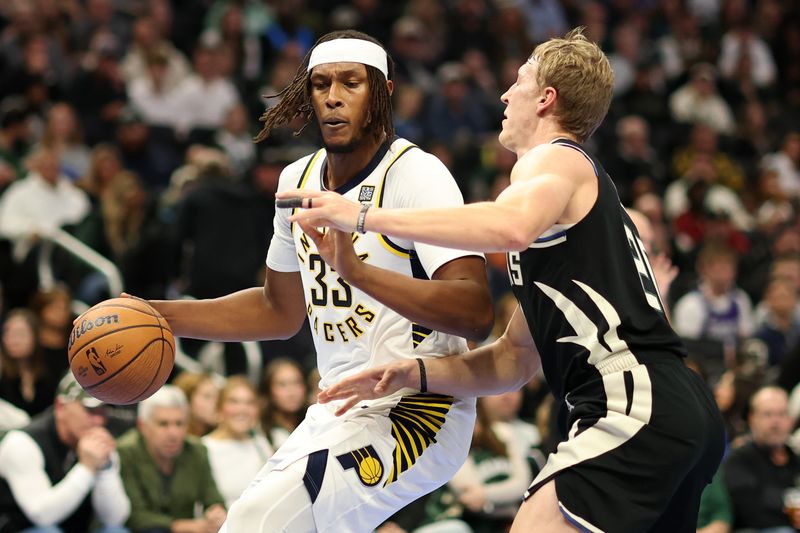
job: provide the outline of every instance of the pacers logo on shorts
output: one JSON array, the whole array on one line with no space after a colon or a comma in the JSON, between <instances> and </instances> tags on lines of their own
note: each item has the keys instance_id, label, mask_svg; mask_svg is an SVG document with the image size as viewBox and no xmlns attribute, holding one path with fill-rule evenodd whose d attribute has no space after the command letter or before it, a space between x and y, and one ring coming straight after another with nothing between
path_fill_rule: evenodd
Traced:
<instances>
[{"instance_id":1,"label":"pacers logo on shorts","mask_svg":"<svg viewBox=\"0 0 800 533\"><path fill-rule=\"evenodd\" d=\"M367 446L336 457L345 471L352 468L358 473L360 481L365 485L370 487L377 485L382 478L384 472L383 465L372 444Z\"/></svg>"},{"instance_id":2,"label":"pacers logo on shorts","mask_svg":"<svg viewBox=\"0 0 800 533\"><path fill-rule=\"evenodd\" d=\"M446 416L452 406L454 397L436 394L415 394L402 397L396 406L390 410L389 417L392 424L391 435L396 440L392 469L384 485L387 486L396 481L401 474L411 468L427 447L436 441L436 437L446 420Z\"/></svg>"}]
</instances>

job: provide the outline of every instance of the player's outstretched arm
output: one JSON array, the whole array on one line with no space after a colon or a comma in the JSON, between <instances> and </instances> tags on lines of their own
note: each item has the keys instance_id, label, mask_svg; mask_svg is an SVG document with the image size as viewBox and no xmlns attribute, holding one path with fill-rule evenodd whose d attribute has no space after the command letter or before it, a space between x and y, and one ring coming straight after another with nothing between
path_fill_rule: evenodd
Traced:
<instances>
[{"instance_id":1,"label":"player's outstretched arm","mask_svg":"<svg viewBox=\"0 0 800 533\"><path fill-rule=\"evenodd\" d=\"M385 209L373 207L366 212L364 219L364 230L426 243L475 251L516 251L524 249L550 227L562 218L578 188L585 189L592 182L593 192L582 194L590 201L589 208L596 197L596 179L587 160L572 149L553 145L542 145L532 150L519 159L511 174L512 184L493 202L482 202L457 207L433 209ZM301 202L301 208L288 218L291 222L305 221L314 226L326 226L350 232L354 231L358 222L361 206L332 192L295 189L278 193L279 205L285 202ZM588 212L587 206L573 204L572 209L583 209Z\"/></svg>"},{"instance_id":2,"label":"player's outstretched arm","mask_svg":"<svg viewBox=\"0 0 800 533\"><path fill-rule=\"evenodd\" d=\"M464 397L492 395L517 389L527 383L540 366L540 358L523 315L518 306L503 336L492 343L465 353L424 360L428 392ZM336 413L338 417L361 401L383 397L405 388L420 388L421 380L419 364L416 360L403 360L365 370L342 380L320 392L318 398L321 403L344 401Z\"/></svg>"},{"instance_id":3,"label":"player's outstretched arm","mask_svg":"<svg viewBox=\"0 0 800 533\"><path fill-rule=\"evenodd\" d=\"M239 341L286 338L293 336L300 328L305 318L304 296L299 272L278 272L268 268L264 287L247 289L218 298L202 300L153 300L148 302L167 320L176 336L219 341Z\"/></svg>"}]
</instances>

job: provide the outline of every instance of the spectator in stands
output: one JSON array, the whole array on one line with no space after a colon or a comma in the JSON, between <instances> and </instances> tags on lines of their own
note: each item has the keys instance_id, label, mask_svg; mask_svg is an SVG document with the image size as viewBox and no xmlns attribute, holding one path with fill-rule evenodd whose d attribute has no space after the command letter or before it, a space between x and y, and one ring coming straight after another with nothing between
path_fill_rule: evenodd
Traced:
<instances>
[{"instance_id":1,"label":"spectator in stands","mask_svg":"<svg viewBox=\"0 0 800 533\"><path fill-rule=\"evenodd\" d=\"M753 224L752 219L743 206L740 200L732 188L726 185L721 173L729 165L724 160L728 158L722 154L718 154L722 159L717 160L717 156L706 153L691 153L692 148L682 153L680 152L675 156L681 158L675 167L682 169L685 162L686 170L681 173L679 179L671 183L667 188L664 195L664 206L666 215L670 219L674 219L688 210L690 202L689 195L689 188L694 184L700 182L706 184L707 194L702 205L714 213L726 213L732 220L738 229L746 231L751 229ZM699 125L696 129L705 128ZM727 176L737 176L735 173Z\"/></svg>"},{"instance_id":2,"label":"spectator in stands","mask_svg":"<svg viewBox=\"0 0 800 533\"><path fill-rule=\"evenodd\" d=\"M121 461L121 473L124 485L131 502L131 512L127 525L133 532L164 533L183 531L194 533L216 532L225 520L226 512L210 468L206 448L197 440L187 435L189 408L186 397L180 389L171 385L166 385L139 404L137 427L120 437L118 449Z\"/></svg>"},{"instance_id":3,"label":"spectator in stands","mask_svg":"<svg viewBox=\"0 0 800 533\"><path fill-rule=\"evenodd\" d=\"M202 38L208 35L218 38L223 46L231 50L236 70L234 77L238 84L247 85L256 83L263 72L260 36L261 32L268 23L271 16L268 6L258 3L248 2L241 5L231 2L214 2L206 18L206 28Z\"/></svg>"},{"instance_id":4,"label":"spectator in stands","mask_svg":"<svg viewBox=\"0 0 800 533\"><path fill-rule=\"evenodd\" d=\"M168 80L169 57L163 49L157 47L145 56L147 70L145 75L132 79L128 85L128 92L131 106L143 119L149 125L184 132L183 126L187 118L187 109L183 107L179 94L180 88L185 80L177 85L171 85Z\"/></svg>"},{"instance_id":5,"label":"spectator in stands","mask_svg":"<svg viewBox=\"0 0 800 533\"><path fill-rule=\"evenodd\" d=\"M507 426L518 449L528 461L532 468L535 467L536 473L544 465L545 459L539 451L541 439L538 429L535 425L520 418L520 411L523 399L523 389L481 398L491 421Z\"/></svg>"},{"instance_id":6,"label":"spectator in stands","mask_svg":"<svg viewBox=\"0 0 800 533\"><path fill-rule=\"evenodd\" d=\"M781 278L773 278L768 284L762 301L767 314L757 323L754 336L764 341L768 349L768 365L773 366L780 365L790 349L800 343L800 318L795 313L798 301L797 289L789 280Z\"/></svg>"},{"instance_id":7,"label":"spectator in stands","mask_svg":"<svg viewBox=\"0 0 800 533\"><path fill-rule=\"evenodd\" d=\"M698 288L682 297L675 305L673 315L673 327L679 335L693 339L711 339L721 342L725 347L728 366L732 366L739 340L750 336L754 330L751 302L746 294L736 286L737 258L733 250L721 243L711 242L703 247L698 256L696 267L699 277Z\"/></svg>"},{"instance_id":8,"label":"spectator in stands","mask_svg":"<svg viewBox=\"0 0 800 533\"><path fill-rule=\"evenodd\" d=\"M742 168L732 156L720 149L719 136L710 125L699 123L692 125L687 145L675 150L672 159L672 171L674 176L681 177L691 170L696 160L701 159L707 159L713 167L716 173L718 183L735 191L741 191L744 185L744 174Z\"/></svg>"},{"instance_id":9,"label":"spectator in stands","mask_svg":"<svg viewBox=\"0 0 800 533\"><path fill-rule=\"evenodd\" d=\"M222 64L223 52L218 39L209 38L200 41L194 50L193 64L195 72L188 77L177 87L175 96L181 117L177 125L181 132L190 132L190 140L193 130L201 130L205 135L197 138L198 141L212 141L213 131L223 126L230 110L240 102L239 94L231 80L226 74Z\"/></svg>"},{"instance_id":10,"label":"spectator in stands","mask_svg":"<svg viewBox=\"0 0 800 533\"><path fill-rule=\"evenodd\" d=\"M125 531L122 527L130 512L130 502L124 490L120 476L120 465L113 438L103 426L105 421L105 406L84 392L70 372L60 383L53 407L37 416L25 427L8 433L0 443L0 515L4 520L0 526L1 531L89 532L91 523L98 523L100 527L94 531L105 533L118 533Z\"/></svg>"},{"instance_id":11,"label":"spectator in stands","mask_svg":"<svg viewBox=\"0 0 800 533\"><path fill-rule=\"evenodd\" d=\"M141 16L133 23L133 42L122 62L122 73L130 93L132 83L147 76L149 58L154 54L165 59L164 86L168 89L175 88L190 72L190 66L183 54L176 49L171 42L162 36L153 18L146 16Z\"/></svg>"},{"instance_id":12,"label":"spectator in stands","mask_svg":"<svg viewBox=\"0 0 800 533\"><path fill-rule=\"evenodd\" d=\"M429 52L422 23L415 17L408 15L398 19L393 23L391 33L390 52L395 61L396 67L396 79L398 87L407 86L415 86L427 94L431 94L436 88L436 79L428 62ZM456 23L465 21L462 17L456 17ZM462 34L456 30L456 38L463 38ZM459 55L463 51L459 50L451 55ZM484 19L483 24L488 24Z\"/></svg>"},{"instance_id":13,"label":"spectator in stands","mask_svg":"<svg viewBox=\"0 0 800 533\"><path fill-rule=\"evenodd\" d=\"M3 46L6 57L10 59L11 67L6 74L5 87L6 94L25 96L31 106L39 108L59 98L69 81L71 66L65 52L56 39L43 32L34 31L14 42L5 32ZM25 2L18 2L19 7L27 6Z\"/></svg>"},{"instance_id":14,"label":"spectator in stands","mask_svg":"<svg viewBox=\"0 0 800 533\"><path fill-rule=\"evenodd\" d=\"M67 347L68 340L72 325L73 314L71 310L72 298L71 292L67 286L60 284L50 289L40 289L32 296L30 308L36 315L39 325L39 339L43 360L48 375L53 382L57 383L67 371L69 367Z\"/></svg>"},{"instance_id":15,"label":"spectator in stands","mask_svg":"<svg viewBox=\"0 0 800 533\"><path fill-rule=\"evenodd\" d=\"M15 259L20 262L26 257L31 247L38 238L65 225L79 222L89 212L89 201L85 194L67 179L60 171L60 158L57 152L43 146L27 158L26 162L30 172L25 178L12 184L0 199L0 235L15 242Z\"/></svg>"},{"instance_id":16,"label":"spectator in stands","mask_svg":"<svg viewBox=\"0 0 800 533\"><path fill-rule=\"evenodd\" d=\"M112 143L101 143L94 146L91 153L88 171L78 180L77 184L86 192L89 197L93 207L97 207L100 203L102 197L114 179L123 169L119 151Z\"/></svg>"},{"instance_id":17,"label":"spectator in stands","mask_svg":"<svg viewBox=\"0 0 800 533\"><path fill-rule=\"evenodd\" d=\"M740 106L737 119L737 131L728 151L733 154L745 169L755 169L759 167L759 162L763 156L774 148L775 133L773 125L768 122L769 116L765 104L758 100L752 98Z\"/></svg>"},{"instance_id":18,"label":"spectator in stands","mask_svg":"<svg viewBox=\"0 0 800 533\"><path fill-rule=\"evenodd\" d=\"M722 479L721 473L718 471L710 483L704 490L701 498L698 516L697 533L730 533L733 521L733 510L731 502Z\"/></svg>"},{"instance_id":19,"label":"spectator in stands","mask_svg":"<svg viewBox=\"0 0 800 533\"><path fill-rule=\"evenodd\" d=\"M657 153L650 143L650 129L646 121L638 116L631 115L621 118L616 125L616 131L618 143L616 149L607 166L607 171L612 176L622 203L627 206L631 206L635 196L635 191L650 190L659 190L663 188L666 175L665 169L661 163Z\"/></svg>"},{"instance_id":20,"label":"spectator in stands","mask_svg":"<svg viewBox=\"0 0 800 533\"><path fill-rule=\"evenodd\" d=\"M32 417L51 407L59 378L53 379L49 373L41 350L38 321L34 313L28 309L16 308L9 312L3 325L0 340L0 397L23 410Z\"/></svg>"},{"instance_id":21,"label":"spectator in stands","mask_svg":"<svg viewBox=\"0 0 800 533\"><path fill-rule=\"evenodd\" d=\"M683 75L689 67L699 61L703 46L703 42L697 18L684 9L680 8L677 12L672 14L669 18L669 31L659 38L656 44L661 66L665 75L669 81L677 80Z\"/></svg>"},{"instance_id":22,"label":"spectator in stands","mask_svg":"<svg viewBox=\"0 0 800 533\"><path fill-rule=\"evenodd\" d=\"M733 220L733 213L737 214L741 224L749 223L749 216L734 193L728 189L715 183L715 171L706 158L699 158L693 165L691 172L678 181L672 183L666 190L665 210L673 214L673 232L677 251L693 259L698 249L708 240L716 239L726 243L739 253L744 254L750 249L750 241Z\"/></svg>"},{"instance_id":23,"label":"spectator in stands","mask_svg":"<svg viewBox=\"0 0 800 533\"><path fill-rule=\"evenodd\" d=\"M535 46L530 37L522 9L523 2L496 2L494 6L490 24L493 31L493 45L500 57L525 57ZM434 61L434 65L441 61Z\"/></svg>"},{"instance_id":24,"label":"spectator in stands","mask_svg":"<svg viewBox=\"0 0 800 533\"><path fill-rule=\"evenodd\" d=\"M730 107L717 91L716 82L716 73L714 67L705 63L700 63L691 68L690 81L675 91L670 97L669 104L673 119L678 123L705 124L718 133L732 135L735 131L734 117Z\"/></svg>"},{"instance_id":25,"label":"spectator in stands","mask_svg":"<svg viewBox=\"0 0 800 533\"><path fill-rule=\"evenodd\" d=\"M99 142L107 142L113 135L115 125L127 101L127 92L120 66L120 56L124 50L118 40L118 34L105 30L101 30L96 33L76 75L70 95L70 101L74 104L76 112L80 116L87 143L91 146ZM109 0L94 0L102 3Z\"/></svg>"},{"instance_id":26,"label":"spectator in stands","mask_svg":"<svg viewBox=\"0 0 800 533\"><path fill-rule=\"evenodd\" d=\"M61 173L74 182L88 171L90 163L90 150L83 142L82 129L76 118L74 109L69 103L59 102L51 107L47 113L45 126L41 139L41 145L59 153L61 166Z\"/></svg>"},{"instance_id":27,"label":"spectator in stands","mask_svg":"<svg viewBox=\"0 0 800 533\"><path fill-rule=\"evenodd\" d=\"M116 9L113 0L86 0L85 5L85 12L74 18L71 22L69 30L71 40L79 50L91 47L93 37L99 32L107 32L114 36L114 43L119 46L127 45L130 38L130 25L122 9Z\"/></svg>"},{"instance_id":28,"label":"spectator in stands","mask_svg":"<svg viewBox=\"0 0 800 533\"><path fill-rule=\"evenodd\" d=\"M780 150L765 156L762 161L762 165L769 169L775 170L778 174L778 179L781 190L791 198L797 199L800 195L800 131L795 130L785 134Z\"/></svg>"},{"instance_id":29,"label":"spectator in stands","mask_svg":"<svg viewBox=\"0 0 800 533\"><path fill-rule=\"evenodd\" d=\"M395 130L398 136L406 138L414 142L419 143L423 141L424 137L423 120L424 116L422 112L424 107L425 95L423 91L418 87L413 85L403 85L396 88L394 95L396 103L394 107L394 116Z\"/></svg>"},{"instance_id":30,"label":"spectator in stands","mask_svg":"<svg viewBox=\"0 0 800 533\"><path fill-rule=\"evenodd\" d=\"M15 97L10 97L0 101L0 159L9 165L13 170L14 179L24 175L24 168L23 161L28 152L31 136L27 112L24 99Z\"/></svg>"},{"instance_id":31,"label":"spectator in stands","mask_svg":"<svg viewBox=\"0 0 800 533\"><path fill-rule=\"evenodd\" d=\"M757 188L754 197L757 209L755 215L758 228L767 235L772 234L779 227L791 222L795 216L795 210L791 199L780 187L778 171L765 167L759 170Z\"/></svg>"},{"instance_id":32,"label":"spectator in stands","mask_svg":"<svg viewBox=\"0 0 800 533\"><path fill-rule=\"evenodd\" d=\"M465 147L476 141L480 136L488 131L488 119L485 108L480 106L481 94L468 85L464 66L459 62L450 62L442 65L437 71L437 79L441 89L433 93L426 113L427 121L426 129L431 139L442 142L450 146Z\"/></svg>"},{"instance_id":33,"label":"spectator in stands","mask_svg":"<svg viewBox=\"0 0 800 533\"><path fill-rule=\"evenodd\" d=\"M222 127L218 129L214 137L215 144L221 147L230 162L234 180L241 181L250 170L255 162L256 156L256 149L252 140L253 136L248 127L249 118L245 106L238 102L228 110Z\"/></svg>"},{"instance_id":34,"label":"spectator in stands","mask_svg":"<svg viewBox=\"0 0 800 533\"><path fill-rule=\"evenodd\" d=\"M189 403L189 417L187 425L188 434L198 437L206 435L216 427L218 422L217 411L217 406L220 390L212 374L183 371L174 379L173 384L183 391Z\"/></svg>"},{"instance_id":35,"label":"spectator in stands","mask_svg":"<svg viewBox=\"0 0 800 533\"><path fill-rule=\"evenodd\" d=\"M266 402L262 417L262 428L264 432L274 449L278 449L288 436L299 424L303 420L307 406L306 401L306 388L305 379L300 365L291 359L277 358L270 362L264 373L263 389Z\"/></svg>"},{"instance_id":36,"label":"spectator in stands","mask_svg":"<svg viewBox=\"0 0 800 533\"><path fill-rule=\"evenodd\" d=\"M613 30L613 52L608 57L614 73L614 87L613 92L615 99L625 95L633 86L639 65L647 52L647 47L642 38L641 29L633 22L623 22Z\"/></svg>"},{"instance_id":37,"label":"spectator in stands","mask_svg":"<svg viewBox=\"0 0 800 533\"><path fill-rule=\"evenodd\" d=\"M168 184L171 173L181 164L182 157L175 145L175 140L171 129L150 128L140 115L133 108L126 108L121 114L117 123L116 136L116 143L119 148L124 168L133 172L142 179L148 191L158 193Z\"/></svg>"},{"instance_id":38,"label":"spectator in stands","mask_svg":"<svg viewBox=\"0 0 800 533\"><path fill-rule=\"evenodd\" d=\"M106 169L97 181L111 180L106 184L97 186L103 190L99 201L73 232L76 237L99 253L113 261L119 269L127 289L138 294L158 295L163 293L174 269L168 259L171 255L172 243L156 211L157 206L137 175L127 170L115 171L117 160L113 158L103 165ZM86 273L81 276L75 290L77 298L90 305L110 296L106 278L97 272L85 269ZM152 257L162 257L163 261L153 261Z\"/></svg>"},{"instance_id":39,"label":"spectator in stands","mask_svg":"<svg viewBox=\"0 0 800 533\"><path fill-rule=\"evenodd\" d=\"M526 21L529 35L534 43L538 43L543 42L551 38L565 34L569 29L566 13L567 9L557 0L541 0L534 2L530 2L521 3L520 7L523 11Z\"/></svg>"},{"instance_id":40,"label":"spectator in stands","mask_svg":"<svg viewBox=\"0 0 800 533\"><path fill-rule=\"evenodd\" d=\"M307 12L305 0L280 0L273 4L274 16L268 23L261 35L262 39L261 47L263 55L262 64L271 64L277 56L287 52L299 58L304 57L314 44L315 38L314 32L306 20Z\"/></svg>"},{"instance_id":41,"label":"spectator in stands","mask_svg":"<svg viewBox=\"0 0 800 533\"><path fill-rule=\"evenodd\" d=\"M749 528L774 531L794 531L791 527L800 527L800 521L792 521L784 511L783 494L788 488L793 488L800 473L800 460L787 445L793 422L789 415L787 393L778 387L768 386L755 393L751 401L748 419L752 440L733 450L722 465L723 479L733 505L734 516L733 529Z\"/></svg>"},{"instance_id":42,"label":"spectator in stands","mask_svg":"<svg viewBox=\"0 0 800 533\"><path fill-rule=\"evenodd\" d=\"M725 425L728 442L741 442L742 438L746 436L748 431L747 420L750 402L753 393L763 385L763 376L757 372L749 372L742 368L735 370L726 370L719 378L713 388L716 403L722 414Z\"/></svg>"},{"instance_id":43,"label":"spectator in stands","mask_svg":"<svg viewBox=\"0 0 800 533\"><path fill-rule=\"evenodd\" d=\"M265 210L260 195L256 195L243 183L239 183L233 178L229 164L221 152L215 150L206 158L197 158L195 183L178 205L175 237L180 249L191 252L183 256L184 292L196 298L209 298L221 296L253 285L257 280L257 274L264 264L263 242L271 235L271 221L264 217L272 212ZM218 223L220 218L226 220L225 226ZM237 256L237 261L229 261L231 256Z\"/></svg>"},{"instance_id":44,"label":"spectator in stands","mask_svg":"<svg viewBox=\"0 0 800 533\"><path fill-rule=\"evenodd\" d=\"M758 89L766 89L772 86L775 82L777 71L774 59L769 47L761 37L754 31L752 19L743 18L728 30L722 37L718 65L721 76L728 79L734 79L744 66L744 74Z\"/></svg>"},{"instance_id":45,"label":"spectator in stands","mask_svg":"<svg viewBox=\"0 0 800 533\"><path fill-rule=\"evenodd\" d=\"M238 498L272 454L273 450L259 428L260 414L256 389L244 376L230 376L220 391L217 414L218 424L217 428L201 439L207 448L211 471L228 508Z\"/></svg>"}]
</instances>

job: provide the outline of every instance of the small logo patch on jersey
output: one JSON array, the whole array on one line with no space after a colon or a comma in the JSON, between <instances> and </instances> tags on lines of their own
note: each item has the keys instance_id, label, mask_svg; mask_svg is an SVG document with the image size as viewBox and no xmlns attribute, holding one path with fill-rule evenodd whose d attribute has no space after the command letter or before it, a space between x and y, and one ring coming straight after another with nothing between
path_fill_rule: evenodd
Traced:
<instances>
[{"instance_id":1,"label":"small logo patch on jersey","mask_svg":"<svg viewBox=\"0 0 800 533\"><path fill-rule=\"evenodd\" d=\"M375 186L371 185L362 185L360 189L358 200L360 202L367 202L372 201L375 189Z\"/></svg>"},{"instance_id":2,"label":"small logo patch on jersey","mask_svg":"<svg viewBox=\"0 0 800 533\"><path fill-rule=\"evenodd\" d=\"M357 472L360 480L365 486L371 487L377 485L383 477L384 471L383 465L376 451L372 445L371 445L340 455L336 457L344 470L353 469Z\"/></svg>"}]
</instances>

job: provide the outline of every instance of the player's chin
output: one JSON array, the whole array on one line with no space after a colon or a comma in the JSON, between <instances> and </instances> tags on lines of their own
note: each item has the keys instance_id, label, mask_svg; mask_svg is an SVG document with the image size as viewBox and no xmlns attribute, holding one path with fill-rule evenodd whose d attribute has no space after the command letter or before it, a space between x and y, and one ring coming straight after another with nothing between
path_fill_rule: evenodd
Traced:
<instances>
[{"instance_id":1,"label":"player's chin","mask_svg":"<svg viewBox=\"0 0 800 533\"><path fill-rule=\"evenodd\" d=\"M359 144L357 140L350 138L344 138L337 136L335 137L331 136L324 139L324 145L327 152L330 153L344 154L353 152Z\"/></svg>"}]
</instances>

